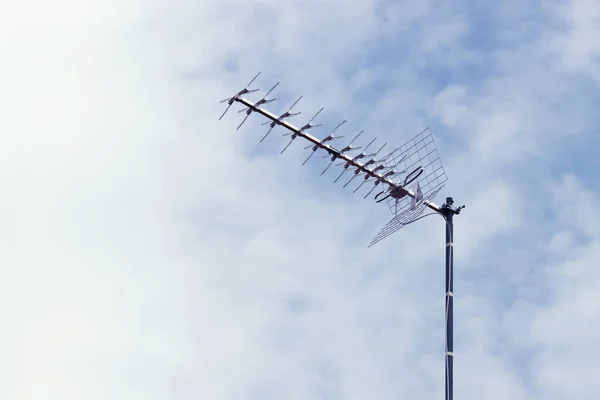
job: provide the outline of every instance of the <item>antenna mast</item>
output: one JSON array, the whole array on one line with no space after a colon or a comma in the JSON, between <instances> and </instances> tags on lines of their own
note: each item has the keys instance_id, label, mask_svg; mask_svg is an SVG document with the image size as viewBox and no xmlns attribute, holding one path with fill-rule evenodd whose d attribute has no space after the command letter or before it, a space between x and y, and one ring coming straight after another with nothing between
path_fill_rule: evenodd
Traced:
<instances>
[{"instance_id":1,"label":"antenna mast","mask_svg":"<svg viewBox=\"0 0 600 400\"><path fill-rule=\"evenodd\" d=\"M282 136L288 136L290 140L280 153L285 151L298 137L310 143L303 148L311 152L302 165L305 165L318 150L322 150L326 153L322 158L329 158L330 162L321 173L322 176L337 160L336 167L343 167L335 182L348 172L352 172L351 178L343 185L344 188L360 176L359 183L353 193L369 182L372 186L363 199L370 196L373 191L380 189L373 198L377 204L386 200L393 217L379 232L370 243L370 247L404 227L428 215L436 214L442 216L445 221L446 244L445 267L445 323L446 327L445 364L445 400L453 400L453 243L453 218L466 206L454 207L454 200L449 196L441 207L432 202L448 180L438 155L431 131L427 128L401 146L386 154L382 153L386 143L370 154L368 150L377 138L372 139L365 147L353 145L364 131L360 131L347 145L341 148L333 147L330 143L343 137L334 135L339 128L347 122L346 120L337 125L327 137L319 139L307 132L322 125L312 123L323 112L323 107L305 124L299 128L289 123L287 119L302 113L291 111L304 96L299 97L284 113L277 115L263 108L263 105L273 102L277 98L268 98L270 93L279 85L278 81L260 100L254 102L242 96L259 91L250 87L260 74L260 71L248 84L245 88L220 103L227 103L227 108L219 119L220 121L234 103L238 103L244 107L238 113L244 112L245 116L237 129L245 123L252 113L257 113L268 120L261 124L269 129L259 142L263 142L275 128L282 127L287 131ZM431 210L428 214L422 215L426 209ZM361 149L360 153L348 154Z\"/></svg>"}]
</instances>

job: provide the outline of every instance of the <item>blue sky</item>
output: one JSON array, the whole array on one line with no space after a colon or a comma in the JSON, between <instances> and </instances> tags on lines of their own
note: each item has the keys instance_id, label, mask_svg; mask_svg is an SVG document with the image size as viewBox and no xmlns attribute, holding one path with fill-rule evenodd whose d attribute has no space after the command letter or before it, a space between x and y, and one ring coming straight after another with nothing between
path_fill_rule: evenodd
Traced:
<instances>
[{"instance_id":1,"label":"blue sky","mask_svg":"<svg viewBox=\"0 0 600 400\"><path fill-rule=\"evenodd\" d=\"M264 144L257 143L265 131L254 115L239 132L235 112L218 122L222 109L218 102L241 88L260 70L259 84L265 91L280 80L272 110L279 113L301 93L299 124L323 106L321 137L345 118L344 136L350 138L364 128L364 139L400 145L429 125L450 180L436 201L452 196L467 207L455 223L455 397L463 399L597 399L600 364L592 352L599 334L600 182L596 176L599 121L600 3L592 0L521 2L445 1L316 1L103 1L8 2L1 14L0 134L0 183L0 311L4 317L0 337L0 397L14 399L351 399L443 398L444 229L441 218L426 218L367 250L370 239L390 218L389 210L332 183L337 173L319 175L326 164L318 157L302 168L306 154L298 142L279 155L287 141L275 130Z\"/></svg>"}]
</instances>

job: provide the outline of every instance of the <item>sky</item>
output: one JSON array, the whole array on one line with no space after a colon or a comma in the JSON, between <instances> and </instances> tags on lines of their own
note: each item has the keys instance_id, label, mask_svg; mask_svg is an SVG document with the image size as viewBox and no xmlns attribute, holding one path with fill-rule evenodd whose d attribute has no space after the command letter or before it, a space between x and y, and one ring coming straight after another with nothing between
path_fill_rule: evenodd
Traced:
<instances>
[{"instance_id":1,"label":"sky","mask_svg":"<svg viewBox=\"0 0 600 400\"><path fill-rule=\"evenodd\" d=\"M232 111L220 122L221 100L240 90L260 70L257 85L265 91L278 81L277 98L268 109L279 114L300 94L298 125L324 106L315 135L322 137L343 119L345 138L365 129L363 137L400 145L428 126L432 129L449 181L436 200L441 204L448 195L467 207L455 220L455 399L598 399L600 359L593 355L600 333L600 191L598 147L600 143L600 3L596 0L506 2L425 0L421 1L263 0L137 0L75 1L3 0L0 4L0 316L0 399L24 399L236 399L439 399L444 397L444 220L428 216L369 249L368 242L390 218L388 209L333 183L335 172L320 176L325 160L317 157L301 168L306 152L296 143L279 156L287 141L275 130L264 143L260 117L253 115L238 132L239 115Z\"/></svg>"}]
</instances>

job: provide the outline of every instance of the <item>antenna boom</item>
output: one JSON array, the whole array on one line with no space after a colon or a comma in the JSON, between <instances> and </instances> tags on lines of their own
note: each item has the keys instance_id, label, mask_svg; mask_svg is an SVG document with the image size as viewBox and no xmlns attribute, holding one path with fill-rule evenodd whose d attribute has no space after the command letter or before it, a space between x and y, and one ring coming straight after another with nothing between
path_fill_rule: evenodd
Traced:
<instances>
[{"instance_id":1,"label":"antenna boom","mask_svg":"<svg viewBox=\"0 0 600 400\"><path fill-rule=\"evenodd\" d=\"M336 158L359 170L363 173L377 179L386 184L394 188L400 185L384 175L370 169L360 162L328 144L324 143L319 139L305 131L301 131L299 128L284 120L280 121L278 116L265 109L256 106L255 103L243 97L238 97L233 100L238 102L260 114L267 118L271 121L287 129L297 136L301 137L310 142L314 145L329 152L331 156L336 155ZM430 200L422 200L427 207L436 212L441 212L441 208ZM416 194L411 190L406 188L406 194L412 198L416 198Z\"/></svg>"}]
</instances>

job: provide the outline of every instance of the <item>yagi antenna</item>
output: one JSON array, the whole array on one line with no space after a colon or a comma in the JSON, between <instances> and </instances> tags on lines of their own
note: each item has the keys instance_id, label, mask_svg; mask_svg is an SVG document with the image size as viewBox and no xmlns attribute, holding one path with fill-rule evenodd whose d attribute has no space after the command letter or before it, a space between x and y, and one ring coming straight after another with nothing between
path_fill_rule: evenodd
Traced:
<instances>
[{"instance_id":1,"label":"yagi antenna","mask_svg":"<svg viewBox=\"0 0 600 400\"><path fill-rule=\"evenodd\" d=\"M246 112L245 116L237 129L241 127L252 113L260 114L268 120L261 125L270 127L259 142L262 142L276 126L281 126L288 131L282 136L290 136L290 140L281 152L282 153L299 137L310 143L303 148L311 152L301 165L305 165L318 150L322 150L326 153L322 158L329 158L330 162L320 175L322 175L337 161L336 167L342 166L342 171L335 180L336 183L347 171L353 171L354 176L342 187L346 187L359 176L363 177L360 183L352 192L356 193L368 182L371 186L364 198L368 198L377 188L379 190L372 199L377 203L387 202L392 218L371 241L369 248L404 227L430 214L442 215L445 219L446 245L446 334L445 365L446 375L445 400L452 400L453 390L453 219L465 206L455 207L453 199L449 196L441 207L432 202L448 180L437 151L430 128L424 130L402 145L384 156L379 156L386 144L373 153L366 153L376 139L372 139L364 148L362 152L352 155L348 153L363 148L354 144L364 131L360 131L348 144L338 149L332 146L332 142L343 137L334 135L339 128L347 122L346 120L338 124L329 135L321 139L311 135L308 131L320 126L312 123L323 110L322 108L304 125L298 128L286 120L301 113L291 111L304 96L299 97L283 114L277 115L262 107L276 99L268 97L279 83L275 84L260 100L254 102L243 96L258 90L249 88L261 73L259 72L243 89L220 103L227 103L227 108L220 118L221 120L233 103L239 103L244 107L239 113ZM431 213L422 215L427 208Z\"/></svg>"}]
</instances>

